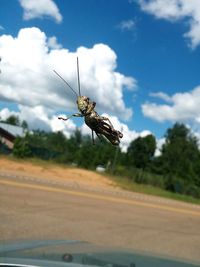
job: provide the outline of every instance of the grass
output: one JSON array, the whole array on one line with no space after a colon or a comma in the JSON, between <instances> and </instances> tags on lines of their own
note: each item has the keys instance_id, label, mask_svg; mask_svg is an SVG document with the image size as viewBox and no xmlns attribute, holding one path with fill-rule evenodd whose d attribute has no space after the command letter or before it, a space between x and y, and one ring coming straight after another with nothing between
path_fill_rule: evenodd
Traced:
<instances>
[{"instance_id":1,"label":"grass","mask_svg":"<svg viewBox=\"0 0 200 267\"><path fill-rule=\"evenodd\" d=\"M138 184L125 177L114 176L110 176L109 174L109 178L117 184L120 188L130 191L152 195L167 198L190 203L196 204L200 204L200 199L197 199L191 196L184 195L176 193L171 192L154 186L141 184Z\"/></svg>"}]
</instances>

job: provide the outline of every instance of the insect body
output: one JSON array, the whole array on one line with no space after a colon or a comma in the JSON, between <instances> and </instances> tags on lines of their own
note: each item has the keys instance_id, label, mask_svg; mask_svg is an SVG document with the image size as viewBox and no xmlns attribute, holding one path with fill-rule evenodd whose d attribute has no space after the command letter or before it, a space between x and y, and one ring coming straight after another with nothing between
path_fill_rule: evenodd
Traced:
<instances>
[{"instance_id":1,"label":"insect body","mask_svg":"<svg viewBox=\"0 0 200 267\"><path fill-rule=\"evenodd\" d=\"M124 135L120 132L114 129L113 125L107 117L100 116L95 110L96 103L92 101L90 101L89 97L83 96L81 96L80 87L79 71L79 67L78 58L77 59L77 66L78 80L79 96L74 90L54 69L54 71L68 86L76 95L77 97L77 103L78 109L80 113L76 113L66 118L60 117L58 117L58 119L67 120L72 117L84 117L85 122L88 127L92 130L92 135L93 145L94 143L94 131L100 140L102 135L106 137L113 145L119 145L120 141L120 140L123 136Z\"/></svg>"}]
</instances>

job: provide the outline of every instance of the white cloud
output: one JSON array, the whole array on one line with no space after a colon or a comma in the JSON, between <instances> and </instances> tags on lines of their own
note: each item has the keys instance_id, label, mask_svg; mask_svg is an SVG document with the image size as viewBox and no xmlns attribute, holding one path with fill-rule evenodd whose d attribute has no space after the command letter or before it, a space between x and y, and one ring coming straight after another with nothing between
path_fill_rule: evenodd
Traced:
<instances>
[{"instance_id":1,"label":"white cloud","mask_svg":"<svg viewBox=\"0 0 200 267\"><path fill-rule=\"evenodd\" d=\"M187 38L189 42L189 46L193 49L195 49L199 44L200 46L200 4L199 0L167 0L169 1L163 0L139 0L139 3L142 10L146 12L155 16L156 18L161 19L170 20L168 21L174 22L179 21L183 19L187 19L189 27L189 31L184 34L184 38L185 36Z\"/></svg>"},{"instance_id":2,"label":"white cloud","mask_svg":"<svg viewBox=\"0 0 200 267\"><path fill-rule=\"evenodd\" d=\"M74 52L72 52L58 44L55 37L47 38L44 32L37 28L26 28L20 30L17 37L9 35L4 35L0 36L0 48L2 57L1 68L2 70L0 82L0 101L7 101L13 103L17 103L21 117L27 121L31 127L56 130L61 129L67 133L70 124L70 129L74 129L75 125L70 123L56 120L55 114L66 112L67 116L77 110L75 96L51 70L55 69L66 79L75 90L77 89L76 57L79 56L81 86L83 95L87 95L93 100L97 102L97 111L100 113L107 112L112 115L118 116L122 119L129 119L132 114L132 109L125 106L123 98L123 91L125 88L132 89L136 89L136 81L133 77L128 77L116 71L117 61L117 57L114 51L108 46L104 44L96 44L92 48L80 47Z\"/></svg>"},{"instance_id":3,"label":"white cloud","mask_svg":"<svg viewBox=\"0 0 200 267\"><path fill-rule=\"evenodd\" d=\"M170 99L172 104L167 104L147 103L143 104L142 107L143 114L147 117L151 118L159 122L168 121L174 122L179 121L186 123L190 122L191 123L195 123L200 124L200 86L198 86L191 91L183 93L177 93L173 95Z\"/></svg>"},{"instance_id":4,"label":"white cloud","mask_svg":"<svg viewBox=\"0 0 200 267\"><path fill-rule=\"evenodd\" d=\"M54 19L55 19L56 22L59 23L62 21L62 15L61 15L57 6L54 2L53 0L19 0L19 1L21 5L24 10L23 18L26 20L28 20L36 18L50 17Z\"/></svg>"},{"instance_id":5,"label":"white cloud","mask_svg":"<svg viewBox=\"0 0 200 267\"><path fill-rule=\"evenodd\" d=\"M18 116L20 114L17 112L11 111L7 108L3 108L5 109L0 110L0 118L1 120L5 120L12 115Z\"/></svg>"},{"instance_id":6,"label":"white cloud","mask_svg":"<svg viewBox=\"0 0 200 267\"><path fill-rule=\"evenodd\" d=\"M156 142L156 150L154 156L157 157L161 155L161 150L163 145L165 144L166 140L165 138L159 138L161 139L157 139Z\"/></svg>"},{"instance_id":7,"label":"white cloud","mask_svg":"<svg viewBox=\"0 0 200 267\"><path fill-rule=\"evenodd\" d=\"M127 20L121 21L119 25L118 24L118 28L119 28L123 31L133 31L135 29L136 25L135 21L132 19Z\"/></svg>"},{"instance_id":8,"label":"white cloud","mask_svg":"<svg viewBox=\"0 0 200 267\"><path fill-rule=\"evenodd\" d=\"M166 93L160 92L158 92L156 93L153 92L149 94L151 95L149 96L161 99L165 101L166 102L172 103L170 102L172 101L170 95L169 97Z\"/></svg>"},{"instance_id":9,"label":"white cloud","mask_svg":"<svg viewBox=\"0 0 200 267\"><path fill-rule=\"evenodd\" d=\"M49 111L45 108L41 106L31 107L24 106L20 105L19 107L19 111L11 111L7 108L0 110L0 117L2 120L6 120L9 116L14 115L19 117L21 121L23 120L27 121L30 128L31 129L39 129L47 131L51 131L52 130L54 132L61 131L66 135L64 136L69 137L75 131L76 127L76 126L73 121L69 119L67 123L61 120L59 120L57 116L51 114L51 111L50 114L52 115L49 115Z\"/></svg>"},{"instance_id":10,"label":"white cloud","mask_svg":"<svg viewBox=\"0 0 200 267\"><path fill-rule=\"evenodd\" d=\"M69 138L74 132L77 127L73 121L69 119L67 122L66 122L62 120L58 120L58 117L54 115L51 119L50 121L50 125L53 132L62 131L65 135L65 136Z\"/></svg>"},{"instance_id":11,"label":"white cloud","mask_svg":"<svg viewBox=\"0 0 200 267\"><path fill-rule=\"evenodd\" d=\"M193 128L192 130L190 126L189 128L191 131L193 135L197 140L198 147L200 150L200 132L199 131L195 131Z\"/></svg>"},{"instance_id":12,"label":"white cloud","mask_svg":"<svg viewBox=\"0 0 200 267\"><path fill-rule=\"evenodd\" d=\"M61 49L62 47L62 45L57 42L57 38L54 36L50 37L49 37L47 41L47 46L51 49Z\"/></svg>"}]
</instances>

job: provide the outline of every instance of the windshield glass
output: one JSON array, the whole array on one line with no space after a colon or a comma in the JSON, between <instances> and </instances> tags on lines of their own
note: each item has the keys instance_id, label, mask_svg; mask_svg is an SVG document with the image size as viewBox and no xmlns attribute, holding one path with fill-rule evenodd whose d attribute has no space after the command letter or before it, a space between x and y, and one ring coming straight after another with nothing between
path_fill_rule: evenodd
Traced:
<instances>
[{"instance_id":1,"label":"windshield glass","mask_svg":"<svg viewBox=\"0 0 200 267\"><path fill-rule=\"evenodd\" d=\"M170 266L200 266L200 81L200 1L172 0L111 0L107 1L77 0L22 0L12 1L0 0L0 221L0 266L12 265L39 266L111 266L115 267Z\"/></svg>"},{"instance_id":2,"label":"windshield glass","mask_svg":"<svg viewBox=\"0 0 200 267\"><path fill-rule=\"evenodd\" d=\"M149 266L166 266L164 267L170 266L179 267L200 266L193 263L185 262L178 261L174 259L158 257L152 256L147 254L145 255L140 252L134 252L126 250L121 249L117 249L113 250L111 247L99 246L85 242L76 241L50 240L44 240L40 241L19 242L10 244L2 247L0 256L2 261L4 260L5 262L10 261L17 263L29 264L46 264L50 262L54 264L59 266L63 263L66 265L72 266L77 264L91 266L116 266L121 267L138 266L142 267Z\"/></svg>"}]
</instances>

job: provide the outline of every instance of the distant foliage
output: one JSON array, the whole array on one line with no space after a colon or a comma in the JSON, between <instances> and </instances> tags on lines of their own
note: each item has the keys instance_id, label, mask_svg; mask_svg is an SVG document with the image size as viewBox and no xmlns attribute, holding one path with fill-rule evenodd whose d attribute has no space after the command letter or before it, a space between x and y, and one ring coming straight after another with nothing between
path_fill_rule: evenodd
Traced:
<instances>
[{"instance_id":1,"label":"distant foliage","mask_svg":"<svg viewBox=\"0 0 200 267\"><path fill-rule=\"evenodd\" d=\"M156 141L154 136L153 135L149 135L144 137L139 137L130 143L129 147L127 152L128 164L136 167L137 168L145 170L150 164L152 162L156 147Z\"/></svg>"},{"instance_id":2,"label":"distant foliage","mask_svg":"<svg viewBox=\"0 0 200 267\"><path fill-rule=\"evenodd\" d=\"M156 158L152 163L151 169L153 173L163 175L165 183L165 188L171 191L177 192L183 194L187 194L200 197L200 152L198 147L198 143L196 138L187 127L183 124L176 123L173 127L168 129L165 136L166 138L166 143L163 145L160 157Z\"/></svg>"},{"instance_id":3,"label":"distant foliage","mask_svg":"<svg viewBox=\"0 0 200 267\"><path fill-rule=\"evenodd\" d=\"M19 117L15 115L10 115L6 120L2 120L0 117L0 122L2 122L16 126L19 126L23 128L24 129L28 129L28 124L25 120L21 121Z\"/></svg>"},{"instance_id":4,"label":"distant foliage","mask_svg":"<svg viewBox=\"0 0 200 267\"><path fill-rule=\"evenodd\" d=\"M18 116L12 115L11 116L7 118L5 122L12 125L20 126L20 121Z\"/></svg>"},{"instance_id":5,"label":"distant foliage","mask_svg":"<svg viewBox=\"0 0 200 267\"><path fill-rule=\"evenodd\" d=\"M19 137L18 136L15 140L13 151L13 154L17 157L24 158L31 157L32 155L28 142L27 143L26 139Z\"/></svg>"},{"instance_id":6,"label":"distant foliage","mask_svg":"<svg viewBox=\"0 0 200 267\"><path fill-rule=\"evenodd\" d=\"M24 119L21 124L21 127L24 129L28 129L28 124Z\"/></svg>"},{"instance_id":7,"label":"distant foliage","mask_svg":"<svg viewBox=\"0 0 200 267\"><path fill-rule=\"evenodd\" d=\"M174 177L169 179L174 180L172 179L184 180L185 183L189 184L193 183L198 186L200 186L200 151L199 151L197 139L185 125L176 123L173 127L167 130L166 137L166 142L163 146L159 164L161 165L162 173L170 177Z\"/></svg>"},{"instance_id":8,"label":"distant foliage","mask_svg":"<svg viewBox=\"0 0 200 267\"><path fill-rule=\"evenodd\" d=\"M156 141L154 135L149 135L145 137L140 137L131 142L126 153L124 153L119 149L111 145L106 141L101 142L97 139L95 140L96 144L94 146L90 136L83 136L78 128L70 138L66 138L62 132L50 133L38 130L28 134L23 138L16 138L13 153L15 156L23 158L28 157L37 157L46 160L52 160L59 163L72 164L85 168L94 170L98 165L102 165L106 168L108 172L121 176L127 177L137 183L148 184L182 194L187 194L200 198L200 152L198 146L197 140L188 128L183 124L176 123L175 125L167 130L165 135L166 141L161 150L161 155L155 158Z\"/></svg>"}]
</instances>

